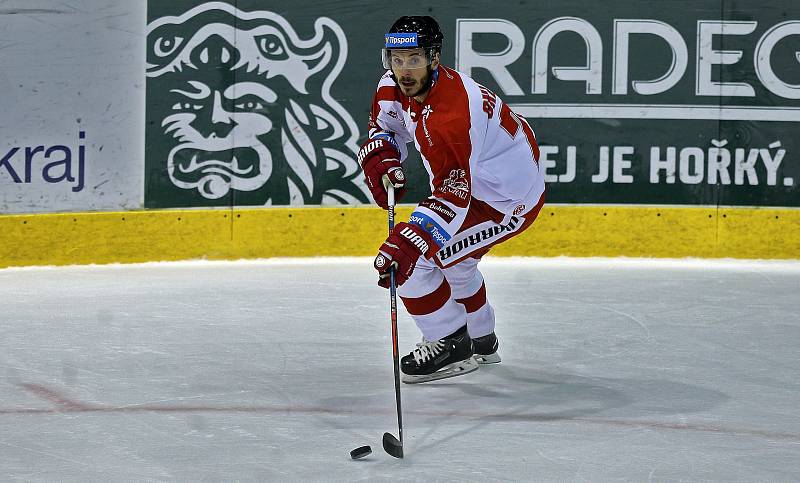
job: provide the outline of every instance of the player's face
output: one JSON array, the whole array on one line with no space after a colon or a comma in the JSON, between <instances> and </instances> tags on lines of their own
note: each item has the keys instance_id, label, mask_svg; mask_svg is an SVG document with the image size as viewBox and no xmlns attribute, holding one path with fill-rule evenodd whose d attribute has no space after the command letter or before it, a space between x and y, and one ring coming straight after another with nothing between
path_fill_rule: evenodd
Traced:
<instances>
[{"instance_id":1,"label":"player's face","mask_svg":"<svg viewBox=\"0 0 800 483\"><path fill-rule=\"evenodd\" d=\"M438 65L438 54L435 55L433 61L429 60L423 49L405 49L401 50L392 50L390 58L392 70L397 79L400 88L403 94L409 97L415 97L424 94L424 90L427 84L428 78L431 74L428 65L434 70Z\"/></svg>"}]
</instances>

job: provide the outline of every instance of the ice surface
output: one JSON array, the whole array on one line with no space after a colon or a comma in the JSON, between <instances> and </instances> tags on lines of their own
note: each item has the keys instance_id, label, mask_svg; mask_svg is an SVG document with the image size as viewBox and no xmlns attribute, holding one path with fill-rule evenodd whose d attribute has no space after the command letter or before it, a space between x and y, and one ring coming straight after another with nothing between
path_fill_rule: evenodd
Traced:
<instances>
[{"instance_id":1,"label":"ice surface","mask_svg":"<svg viewBox=\"0 0 800 483\"><path fill-rule=\"evenodd\" d=\"M487 259L481 265L496 312L503 362L468 375L427 384L403 387L406 459L396 461L379 449L382 432L397 434L391 358L388 293L376 286L369 259L163 264L0 270L0 481L233 481L677 481L798 481L800 475L800 263L549 259ZM407 353L420 336L401 307L400 352ZM349 450L369 443L374 453L360 461L350 460Z\"/></svg>"}]
</instances>

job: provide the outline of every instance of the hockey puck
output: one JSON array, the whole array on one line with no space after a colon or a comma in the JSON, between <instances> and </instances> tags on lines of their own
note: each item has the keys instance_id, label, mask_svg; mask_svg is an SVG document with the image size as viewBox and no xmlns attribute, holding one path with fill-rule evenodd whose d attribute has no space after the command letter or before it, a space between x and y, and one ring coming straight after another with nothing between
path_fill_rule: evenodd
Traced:
<instances>
[{"instance_id":1,"label":"hockey puck","mask_svg":"<svg viewBox=\"0 0 800 483\"><path fill-rule=\"evenodd\" d=\"M362 446L352 450L350 454L351 459L360 459L372 453L371 447L368 445Z\"/></svg>"}]
</instances>

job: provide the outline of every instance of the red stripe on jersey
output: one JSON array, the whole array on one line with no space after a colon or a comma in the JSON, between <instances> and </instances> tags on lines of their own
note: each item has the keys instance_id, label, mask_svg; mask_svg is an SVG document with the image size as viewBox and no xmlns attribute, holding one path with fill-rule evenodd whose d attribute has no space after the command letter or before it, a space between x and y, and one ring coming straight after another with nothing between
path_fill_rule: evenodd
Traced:
<instances>
[{"instance_id":1,"label":"red stripe on jersey","mask_svg":"<svg viewBox=\"0 0 800 483\"><path fill-rule=\"evenodd\" d=\"M398 100L398 88L395 86L380 86L376 92L374 99L375 103L382 101L394 101Z\"/></svg>"},{"instance_id":2,"label":"red stripe on jersey","mask_svg":"<svg viewBox=\"0 0 800 483\"><path fill-rule=\"evenodd\" d=\"M538 165L540 153L537 141L531 127L524 118L520 118L523 129L527 138L528 138L528 142L531 147L534 158L534 162Z\"/></svg>"},{"instance_id":3,"label":"red stripe on jersey","mask_svg":"<svg viewBox=\"0 0 800 483\"><path fill-rule=\"evenodd\" d=\"M530 126L525 119L520 116L510 109L507 104L503 104L500 115L501 120L500 125L509 135L513 140L516 136L521 125L532 152L534 162L538 165L539 153L539 149L533 132Z\"/></svg>"},{"instance_id":4,"label":"red stripe on jersey","mask_svg":"<svg viewBox=\"0 0 800 483\"><path fill-rule=\"evenodd\" d=\"M507 132L512 139L516 137L520 124L519 120L516 114L509 108L507 104L503 104L500 113L500 124L503 129Z\"/></svg>"},{"instance_id":5,"label":"red stripe on jersey","mask_svg":"<svg viewBox=\"0 0 800 483\"><path fill-rule=\"evenodd\" d=\"M380 86L374 95L370 114L368 127L368 131L382 128L377 124L378 115L380 114L381 110L379 103L381 101L395 101L399 95L397 86Z\"/></svg>"},{"instance_id":6,"label":"red stripe on jersey","mask_svg":"<svg viewBox=\"0 0 800 483\"><path fill-rule=\"evenodd\" d=\"M401 297L402 300L409 314L414 315L428 315L442 308L449 299L451 295L451 289L449 284L445 278L439 287L433 292L418 298L411 298Z\"/></svg>"},{"instance_id":7,"label":"red stripe on jersey","mask_svg":"<svg viewBox=\"0 0 800 483\"><path fill-rule=\"evenodd\" d=\"M480 288L476 293L471 296L465 298L459 299L455 301L465 306L467 313L474 313L486 304L486 294L485 283L483 283Z\"/></svg>"},{"instance_id":8,"label":"red stripe on jersey","mask_svg":"<svg viewBox=\"0 0 800 483\"><path fill-rule=\"evenodd\" d=\"M459 230L459 232L486 221L490 220L496 223L501 223L505 216L504 214L500 212L484 201L473 198L470 203L469 211L467 213L464 221Z\"/></svg>"}]
</instances>

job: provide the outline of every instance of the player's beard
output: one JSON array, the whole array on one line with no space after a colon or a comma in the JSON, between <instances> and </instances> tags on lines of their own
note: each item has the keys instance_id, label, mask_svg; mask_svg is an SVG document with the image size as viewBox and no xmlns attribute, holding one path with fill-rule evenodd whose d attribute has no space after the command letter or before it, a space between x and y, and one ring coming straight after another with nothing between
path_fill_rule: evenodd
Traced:
<instances>
[{"instance_id":1,"label":"player's beard","mask_svg":"<svg viewBox=\"0 0 800 483\"><path fill-rule=\"evenodd\" d=\"M430 88L432 84L433 70L429 65L426 69L426 76L418 82L421 84L419 88L414 91L409 92L405 90L405 86L402 85L402 77L397 82L401 87L401 92L408 97L417 97L427 93Z\"/></svg>"}]
</instances>

